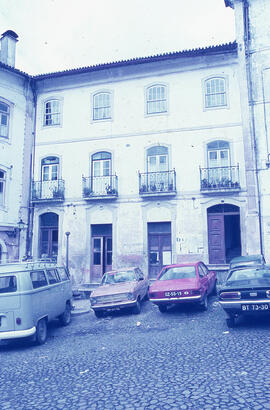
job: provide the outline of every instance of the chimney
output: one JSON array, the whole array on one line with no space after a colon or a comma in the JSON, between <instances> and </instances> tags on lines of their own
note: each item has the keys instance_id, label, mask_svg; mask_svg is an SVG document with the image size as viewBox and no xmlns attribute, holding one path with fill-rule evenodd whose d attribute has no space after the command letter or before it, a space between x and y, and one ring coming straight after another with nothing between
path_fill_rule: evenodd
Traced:
<instances>
[{"instance_id":1,"label":"chimney","mask_svg":"<svg viewBox=\"0 0 270 410\"><path fill-rule=\"evenodd\" d=\"M0 54L0 61L5 64L10 66L13 67L15 66L15 56L16 44L18 36L14 31L8 30L2 34L2 36L0 40L1 47Z\"/></svg>"}]
</instances>

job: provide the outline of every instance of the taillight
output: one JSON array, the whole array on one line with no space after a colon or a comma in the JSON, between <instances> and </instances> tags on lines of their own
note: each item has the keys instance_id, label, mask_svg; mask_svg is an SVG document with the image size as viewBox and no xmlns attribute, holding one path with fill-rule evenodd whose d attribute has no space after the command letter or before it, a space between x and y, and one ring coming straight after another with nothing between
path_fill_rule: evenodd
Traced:
<instances>
[{"instance_id":1,"label":"taillight","mask_svg":"<svg viewBox=\"0 0 270 410\"><path fill-rule=\"evenodd\" d=\"M221 292L219 296L220 296L221 299L240 299L241 297L241 293L236 291L234 292Z\"/></svg>"},{"instance_id":2,"label":"taillight","mask_svg":"<svg viewBox=\"0 0 270 410\"><path fill-rule=\"evenodd\" d=\"M17 325L21 325L22 320L20 319L22 318L17 317L16 319L16 323Z\"/></svg>"},{"instance_id":3,"label":"taillight","mask_svg":"<svg viewBox=\"0 0 270 410\"><path fill-rule=\"evenodd\" d=\"M195 290L193 290L191 291L192 295L201 295L201 290L199 289Z\"/></svg>"},{"instance_id":4,"label":"taillight","mask_svg":"<svg viewBox=\"0 0 270 410\"><path fill-rule=\"evenodd\" d=\"M153 298L157 297L157 293L155 292L151 292L150 294L149 292L149 297L152 298Z\"/></svg>"}]
</instances>

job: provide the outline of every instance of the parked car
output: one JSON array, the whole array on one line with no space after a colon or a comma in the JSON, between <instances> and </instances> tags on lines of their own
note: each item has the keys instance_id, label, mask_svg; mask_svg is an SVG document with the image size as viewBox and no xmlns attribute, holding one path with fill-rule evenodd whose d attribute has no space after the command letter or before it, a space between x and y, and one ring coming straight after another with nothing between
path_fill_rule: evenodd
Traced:
<instances>
[{"instance_id":1,"label":"parked car","mask_svg":"<svg viewBox=\"0 0 270 410\"><path fill-rule=\"evenodd\" d=\"M46 341L47 335L47 323L57 317L64 326L69 324L71 320L72 298L72 291L71 282L68 274L64 267L51 263L31 262L25 263L10 264L0 265L0 340L6 340L30 337L35 340L37 344L42 344Z\"/></svg>"},{"instance_id":2,"label":"parked car","mask_svg":"<svg viewBox=\"0 0 270 410\"><path fill-rule=\"evenodd\" d=\"M264 266L259 267L254 267L231 270L227 279L219 292L219 298L220 304L226 312L227 316L226 320L228 327L234 327L236 319L240 316L245 315L263 314L267 313L270 314L270 267Z\"/></svg>"},{"instance_id":3,"label":"parked car","mask_svg":"<svg viewBox=\"0 0 270 410\"><path fill-rule=\"evenodd\" d=\"M140 313L141 307L141 302L148 297L149 282L144 276L141 270L137 267L127 267L129 268L124 268L114 271L107 272L103 276L100 286L91 293L90 301L96 317L102 317L105 312L127 308L132 308L133 313L137 314Z\"/></svg>"},{"instance_id":4,"label":"parked car","mask_svg":"<svg viewBox=\"0 0 270 410\"><path fill-rule=\"evenodd\" d=\"M261 265L263 265L265 264L265 260L263 255L259 254L257 255L249 255L236 257L231 260L229 269L231 270L232 269L246 267Z\"/></svg>"},{"instance_id":5,"label":"parked car","mask_svg":"<svg viewBox=\"0 0 270 410\"><path fill-rule=\"evenodd\" d=\"M164 267L161 271L156 280L150 287L149 292L149 300L159 307L160 312L166 312L168 307L180 303L196 303L204 310L206 310L208 306L208 295L216 292L216 273L213 271L209 271L203 262L177 264Z\"/></svg>"}]
</instances>

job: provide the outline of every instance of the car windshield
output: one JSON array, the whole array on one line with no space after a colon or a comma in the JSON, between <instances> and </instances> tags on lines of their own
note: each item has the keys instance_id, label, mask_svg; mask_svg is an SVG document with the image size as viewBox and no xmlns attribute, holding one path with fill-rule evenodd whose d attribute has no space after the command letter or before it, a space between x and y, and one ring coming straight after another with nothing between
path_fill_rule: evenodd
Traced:
<instances>
[{"instance_id":1,"label":"car windshield","mask_svg":"<svg viewBox=\"0 0 270 410\"><path fill-rule=\"evenodd\" d=\"M115 284L125 282L135 281L136 279L136 277L134 271L130 270L126 270L128 271L119 271L112 274L104 274L103 278L102 279L102 284Z\"/></svg>"},{"instance_id":2,"label":"car windshield","mask_svg":"<svg viewBox=\"0 0 270 410\"><path fill-rule=\"evenodd\" d=\"M250 266L259 265L263 262L259 259L254 260L246 261L242 260L244 261L240 261L233 263L231 263L230 266L231 268L243 266Z\"/></svg>"},{"instance_id":3,"label":"car windshield","mask_svg":"<svg viewBox=\"0 0 270 410\"><path fill-rule=\"evenodd\" d=\"M161 274L161 275L158 280L171 280L178 279L195 278L196 276L195 266L182 266L180 267L175 267L165 268Z\"/></svg>"},{"instance_id":4,"label":"car windshield","mask_svg":"<svg viewBox=\"0 0 270 410\"><path fill-rule=\"evenodd\" d=\"M256 280L261 279L270 280L270 270L268 269L238 269L240 270L235 270L231 272L227 280L227 283L238 281L248 281L256 279Z\"/></svg>"},{"instance_id":5,"label":"car windshield","mask_svg":"<svg viewBox=\"0 0 270 410\"><path fill-rule=\"evenodd\" d=\"M0 293L7 293L16 292L17 290L17 281L16 277L12 275L13 276L6 276L0 277Z\"/></svg>"}]
</instances>

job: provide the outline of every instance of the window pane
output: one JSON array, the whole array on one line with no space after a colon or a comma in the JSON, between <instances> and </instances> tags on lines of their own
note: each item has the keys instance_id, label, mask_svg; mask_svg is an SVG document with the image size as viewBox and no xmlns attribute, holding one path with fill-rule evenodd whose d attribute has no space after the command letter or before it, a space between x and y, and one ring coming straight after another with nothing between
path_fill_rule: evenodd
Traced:
<instances>
[{"instance_id":1,"label":"window pane","mask_svg":"<svg viewBox=\"0 0 270 410\"><path fill-rule=\"evenodd\" d=\"M48 284L46 279L44 271L32 271L30 274L30 275L32 282L33 288L37 288L42 286L46 286Z\"/></svg>"}]
</instances>

